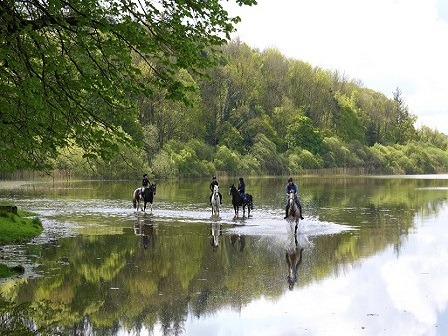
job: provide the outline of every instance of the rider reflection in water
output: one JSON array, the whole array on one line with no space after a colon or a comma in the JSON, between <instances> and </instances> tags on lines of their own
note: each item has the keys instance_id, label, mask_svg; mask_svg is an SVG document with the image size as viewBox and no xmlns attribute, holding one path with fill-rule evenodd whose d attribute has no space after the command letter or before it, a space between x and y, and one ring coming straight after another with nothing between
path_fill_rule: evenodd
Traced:
<instances>
[{"instance_id":1,"label":"rider reflection in water","mask_svg":"<svg viewBox=\"0 0 448 336\"><path fill-rule=\"evenodd\" d=\"M293 181L292 177L289 177L288 182L285 189L287 195L289 195L290 191L293 190L294 190L294 194L295 200L296 203L299 208L300 214L300 219L302 220L304 219L302 215L302 206L299 200L298 195L298 188L296 184ZM286 209L286 213L284 218L285 220L288 216L288 212L289 208L288 204L288 200L287 199Z\"/></svg>"},{"instance_id":2,"label":"rider reflection in water","mask_svg":"<svg viewBox=\"0 0 448 336\"><path fill-rule=\"evenodd\" d=\"M215 185L219 187L219 184L217 180L216 181L216 176L213 176L212 178L212 182L210 184L210 189L211 193L209 198L209 202L211 206L211 199L214 189L214 187ZM220 204L222 204L222 195L218 190L218 192L220 199Z\"/></svg>"}]
</instances>

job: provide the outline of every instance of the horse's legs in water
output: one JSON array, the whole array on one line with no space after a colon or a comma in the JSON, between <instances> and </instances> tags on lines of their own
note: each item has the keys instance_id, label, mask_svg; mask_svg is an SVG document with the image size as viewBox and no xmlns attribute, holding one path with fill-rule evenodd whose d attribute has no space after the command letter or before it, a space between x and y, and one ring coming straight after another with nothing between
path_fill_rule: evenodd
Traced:
<instances>
[{"instance_id":1,"label":"horse's legs in water","mask_svg":"<svg viewBox=\"0 0 448 336\"><path fill-rule=\"evenodd\" d=\"M297 234L298 227L299 223L299 219L297 218L296 217L295 224L295 234Z\"/></svg>"}]
</instances>

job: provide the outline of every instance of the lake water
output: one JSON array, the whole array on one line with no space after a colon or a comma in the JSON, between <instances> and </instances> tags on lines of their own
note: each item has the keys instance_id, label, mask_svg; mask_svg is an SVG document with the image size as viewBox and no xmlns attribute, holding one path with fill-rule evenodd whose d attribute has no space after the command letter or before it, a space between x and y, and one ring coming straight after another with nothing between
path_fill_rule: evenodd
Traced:
<instances>
[{"instance_id":1,"label":"lake water","mask_svg":"<svg viewBox=\"0 0 448 336\"><path fill-rule=\"evenodd\" d=\"M305 220L301 221L296 236L284 216L286 178L246 178L246 191L254 197L254 208L250 217L240 215L235 219L228 188L238 180L219 180L223 201L219 218L212 217L208 199L209 180L157 180L157 191L152 212L142 213L132 209L131 195L140 182L70 182L29 184L16 188L0 189L0 200L11 200L20 208L38 213L45 229L42 235L25 245L0 247L1 262L13 265L22 264L26 268L25 276L0 282L0 334L13 330L19 335L27 325L43 334L101 335L448 335L448 175L426 176L374 177L313 177L297 179Z\"/></svg>"}]
</instances>

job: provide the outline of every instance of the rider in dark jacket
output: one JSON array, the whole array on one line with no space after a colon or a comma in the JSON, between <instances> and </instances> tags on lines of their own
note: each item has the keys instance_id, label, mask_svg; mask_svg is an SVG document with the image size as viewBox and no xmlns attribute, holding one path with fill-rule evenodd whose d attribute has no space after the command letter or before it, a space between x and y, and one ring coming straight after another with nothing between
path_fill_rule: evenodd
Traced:
<instances>
[{"instance_id":1,"label":"rider in dark jacket","mask_svg":"<svg viewBox=\"0 0 448 336\"><path fill-rule=\"evenodd\" d=\"M143 176L142 183L142 187L146 188L149 187L150 183L149 178L148 180L147 174L144 174Z\"/></svg>"},{"instance_id":2,"label":"rider in dark jacket","mask_svg":"<svg viewBox=\"0 0 448 336\"><path fill-rule=\"evenodd\" d=\"M241 199L244 201L246 201L245 187L245 183L242 177L239 178L238 190L240 194Z\"/></svg>"},{"instance_id":3,"label":"rider in dark jacket","mask_svg":"<svg viewBox=\"0 0 448 336\"><path fill-rule=\"evenodd\" d=\"M145 189L149 187L150 186L150 182L147 176L147 174L144 174L143 176L142 183L142 187L140 189L140 194L142 195Z\"/></svg>"},{"instance_id":4,"label":"rider in dark jacket","mask_svg":"<svg viewBox=\"0 0 448 336\"><path fill-rule=\"evenodd\" d=\"M289 177L288 182L285 189L286 194L289 195L290 191L293 190L294 190L294 195L295 201L299 209L300 213L300 219L304 219L302 215L302 206L299 200L298 195L298 191L299 191L297 186L293 181L292 177ZM288 214L288 203L287 201L286 210L286 214L284 218L285 219L287 218Z\"/></svg>"}]
</instances>

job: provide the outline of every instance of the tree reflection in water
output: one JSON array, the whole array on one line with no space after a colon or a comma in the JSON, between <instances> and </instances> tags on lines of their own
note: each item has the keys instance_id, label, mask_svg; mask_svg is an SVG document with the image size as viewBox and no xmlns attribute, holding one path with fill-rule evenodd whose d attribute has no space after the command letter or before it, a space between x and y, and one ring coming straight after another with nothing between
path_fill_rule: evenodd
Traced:
<instances>
[{"instance_id":1,"label":"tree reflection in water","mask_svg":"<svg viewBox=\"0 0 448 336\"><path fill-rule=\"evenodd\" d=\"M305 230L285 238L283 214L283 179L254 179L251 187L258 200L256 217L234 222L230 208L224 209L219 222L210 222L209 208L204 206L201 190L207 190L207 181L167 181L160 184L160 206L154 213L138 216L128 206L128 190L133 188L133 183L89 183L83 188L38 188L15 192L17 205L33 207L45 219L45 224L60 223L81 227L79 234L55 240L51 243L34 243L21 246L23 259L27 258L28 265L36 263L36 277L9 279L0 285L0 310L0 332L11 330L21 331L46 330L40 334L83 334L110 335L142 332L172 334L190 332L189 325L209 322L215 316L221 317L230 311L242 312L261 297L273 312L281 310L293 329L298 326L295 306L285 315L276 302L281 298L290 298L297 294L307 294L310 287L321 286L322 280L334 279L357 271L352 265L361 265L392 246L401 252L411 232L415 237L415 216L430 217L441 211L447 200L446 183L438 180L357 178L331 179L302 179L304 204L313 218L304 220ZM241 325L246 324L241 314L236 318ZM364 290L363 283L358 283L360 293ZM285 282L285 275L289 276L291 284ZM398 263L402 256L397 252Z\"/></svg>"}]
</instances>

